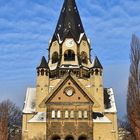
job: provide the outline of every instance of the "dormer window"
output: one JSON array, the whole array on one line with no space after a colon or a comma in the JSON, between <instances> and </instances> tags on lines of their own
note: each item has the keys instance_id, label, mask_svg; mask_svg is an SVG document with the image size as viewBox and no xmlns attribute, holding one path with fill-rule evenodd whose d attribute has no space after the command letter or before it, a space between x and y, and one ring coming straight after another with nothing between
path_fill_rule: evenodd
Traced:
<instances>
[{"instance_id":1,"label":"dormer window","mask_svg":"<svg viewBox=\"0 0 140 140\"><path fill-rule=\"evenodd\" d=\"M88 62L87 53L86 52L82 52L81 55L81 59L82 63L87 64Z\"/></svg>"},{"instance_id":2,"label":"dormer window","mask_svg":"<svg viewBox=\"0 0 140 140\"><path fill-rule=\"evenodd\" d=\"M54 64L54 63L58 62L58 53L56 52L55 51L52 55L52 64Z\"/></svg>"},{"instance_id":3,"label":"dormer window","mask_svg":"<svg viewBox=\"0 0 140 140\"><path fill-rule=\"evenodd\" d=\"M64 61L75 61L75 54L73 50L66 50L64 54Z\"/></svg>"}]
</instances>

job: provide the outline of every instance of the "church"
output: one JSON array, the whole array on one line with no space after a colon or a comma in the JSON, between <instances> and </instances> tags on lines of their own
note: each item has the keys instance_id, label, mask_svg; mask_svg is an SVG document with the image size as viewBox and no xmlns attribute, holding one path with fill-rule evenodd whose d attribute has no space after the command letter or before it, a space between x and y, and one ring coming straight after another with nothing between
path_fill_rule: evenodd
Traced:
<instances>
[{"instance_id":1,"label":"church","mask_svg":"<svg viewBox=\"0 0 140 140\"><path fill-rule=\"evenodd\" d=\"M96 55L92 61L91 59L91 45L89 39L88 39L83 26L75 0L64 0L64 2L57 25L54 33L48 47L48 62L44 56L43 56L40 63L37 68L37 79L35 88L27 88L27 90L23 109L22 132L22 139L25 140L118 140L117 113L115 102L115 98L114 93L112 88L105 88L103 84L103 66Z\"/></svg>"}]
</instances>

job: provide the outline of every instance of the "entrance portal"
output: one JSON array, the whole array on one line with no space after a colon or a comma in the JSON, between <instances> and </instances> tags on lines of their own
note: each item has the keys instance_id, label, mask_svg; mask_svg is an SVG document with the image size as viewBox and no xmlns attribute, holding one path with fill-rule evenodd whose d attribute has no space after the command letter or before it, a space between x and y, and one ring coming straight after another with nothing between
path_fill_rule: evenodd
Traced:
<instances>
[{"instance_id":1,"label":"entrance portal","mask_svg":"<svg viewBox=\"0 0 140 140\"><path fill-rule=\"evenodd\" d=\"M68 136L64 139L67 140L74 140L73 136Z\"/></svg>"},{"instance_id":2,"label":"entrance portal","mask_svg":"<svg viewBox=\"0 0 140 140\"><path fill-rule=\"evenodd\" d=\"M86 140L88 139L84 136L80 136L78 140Z\"/></svg>"},{"instance_id":3,"label":"entrance portal","mask_svg":"<svg viewBox=\"0 0 140 140\"><path fill-rule=\"evenodd\" d=\"M55 136L51 139L54 140L60 140L62 139L58 136Z\"/></svg>"}]
</instances>

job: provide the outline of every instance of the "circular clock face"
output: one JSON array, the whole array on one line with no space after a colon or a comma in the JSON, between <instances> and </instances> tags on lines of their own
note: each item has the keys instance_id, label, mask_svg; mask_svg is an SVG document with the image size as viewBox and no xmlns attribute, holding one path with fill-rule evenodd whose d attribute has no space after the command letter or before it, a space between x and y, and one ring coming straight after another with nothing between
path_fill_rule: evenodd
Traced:
<instances>
[{"instance_id":1,"label":"circular clock face","mask_svg":"<svg viewBox=\"0 0 140 140\"><path fill-rule=\"evenodd\" d=\"M66 41L66 45L67 47L71 47L75 44L74 43L73 39L67 39Z\"/></svg>"},{"instance_id":2,"label":"circular clock face","mask_svg":"<svg viewBox=\"0 0 140 140\"><path fill-rule=\"evenodd\" d=\"M68 96L70 97L71 96L74 94L74 89L71 87L69 87L65 89L64 93Z\"/></svg>"},{"instance_id":3,"label":"circular clock face","mask_svg":"<svg viewBox=\"0 0 140 140\"><path fill-rule=\"evenodd\" d=\"M73 91L74 90L70 89L66 91L66 93L68 96L72 96L73 95Z\"/></svg>"}]
</instances>

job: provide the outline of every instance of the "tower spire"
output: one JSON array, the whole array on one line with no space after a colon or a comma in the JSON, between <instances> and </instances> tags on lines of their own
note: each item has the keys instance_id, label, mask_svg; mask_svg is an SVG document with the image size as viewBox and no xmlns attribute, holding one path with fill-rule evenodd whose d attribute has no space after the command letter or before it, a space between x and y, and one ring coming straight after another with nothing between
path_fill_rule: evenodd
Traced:
<instances>
[{"instance_id":1,"label":"tower spire","mask_svg":"<svg viewBox=\"0 0 140 140\"><path fill-rule=\"evenodd\" d=\"M73 35L73 38L77 41L79 40L81 32L82 33L84 33L84 30L81 20L75 0L64 0L64 2L60 15L58 22L56 27L55 34L61 41L63 41L69 32Z\"/></svg>"}]
</instances>

